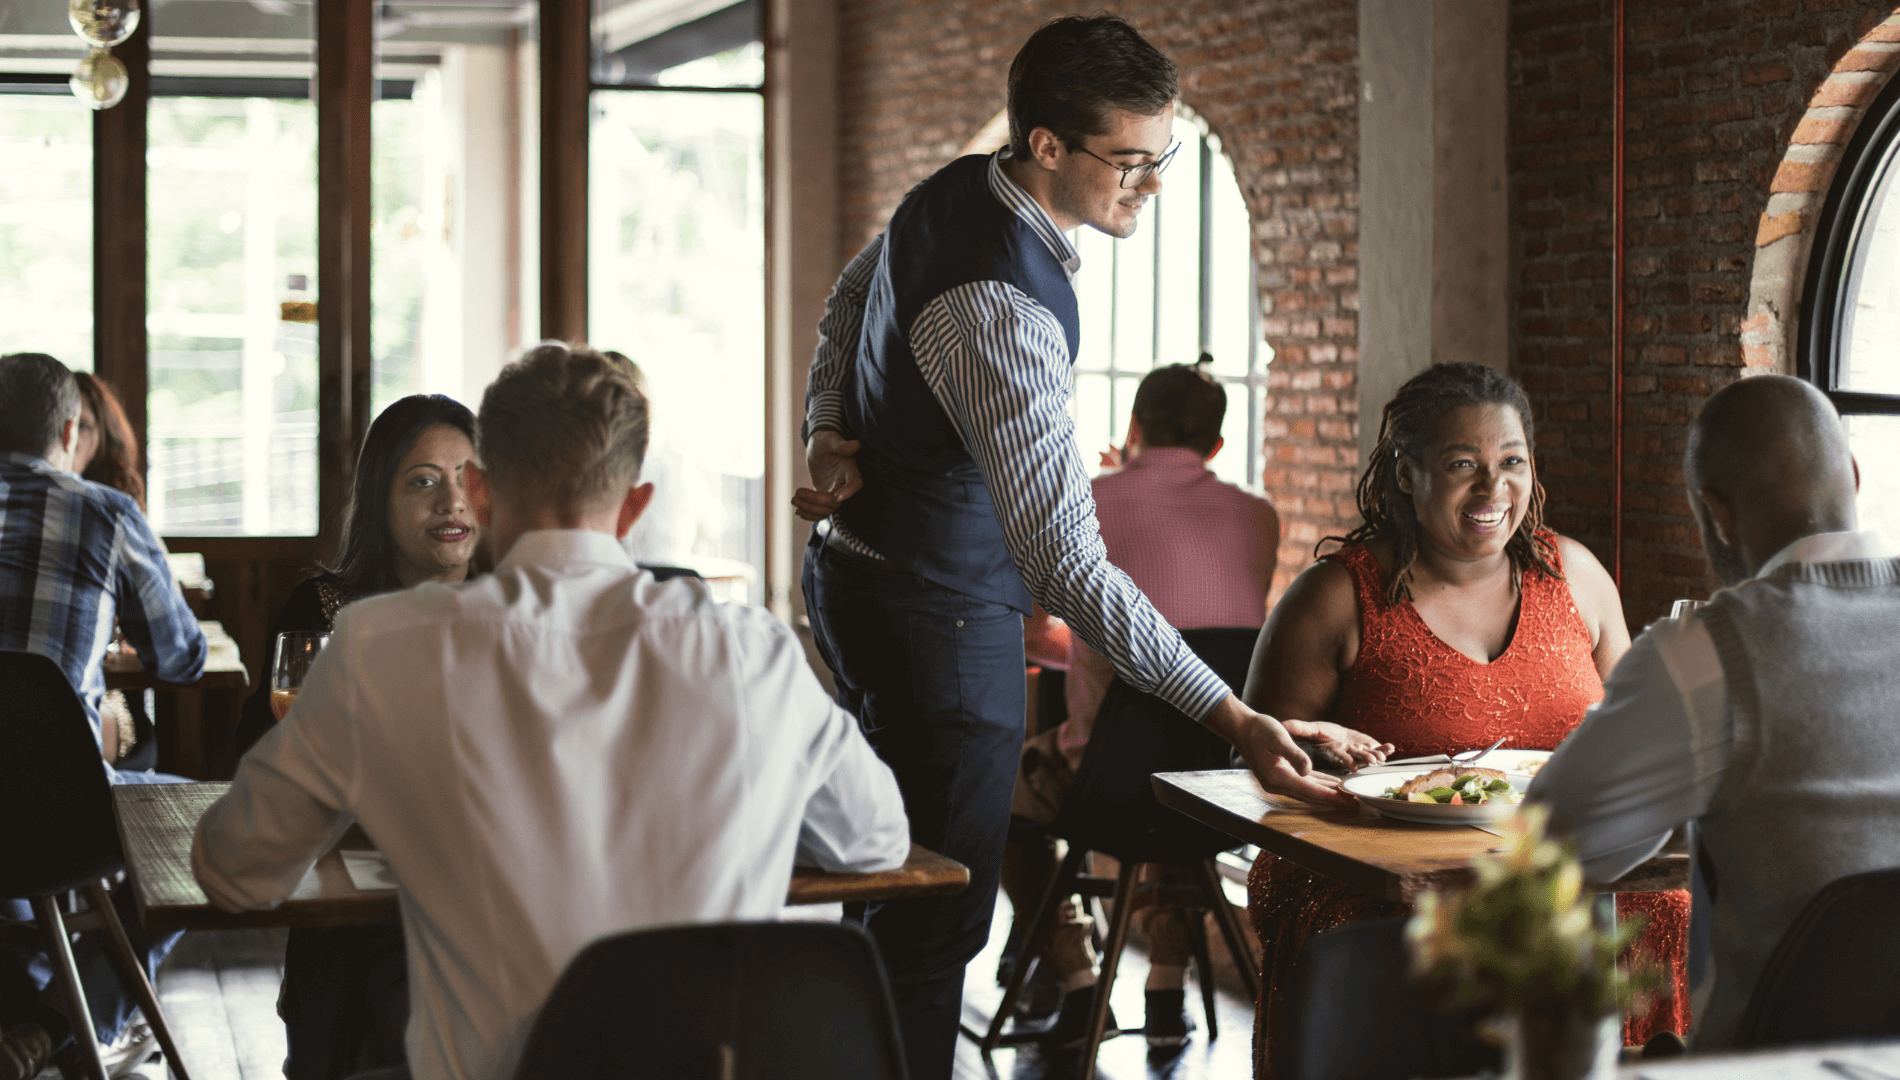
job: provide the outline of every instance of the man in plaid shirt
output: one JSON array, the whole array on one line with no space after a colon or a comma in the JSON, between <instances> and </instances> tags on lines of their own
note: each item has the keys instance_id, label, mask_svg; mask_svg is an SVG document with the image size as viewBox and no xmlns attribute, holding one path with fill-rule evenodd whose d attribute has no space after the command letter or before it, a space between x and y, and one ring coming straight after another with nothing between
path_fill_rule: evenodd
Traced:
<instances>
[{"instance_id":1,"label":"man in plaid shirt","mask_svg":"<svg viewBox=\"0 0 1900 1080\"><path fill-rule=\"evenodd\" d=\"M78 386L70 371L48 355L24 353L0 357L0 649L35 652L55 660L79 694L99 741L99 704L105 693L102 659L117 626L148 670L167 682L190 682L201 676L206 656L205 638L172 577L162 548L134 499L119 491L83 480L71 471L79 410ZM135 779L114 769L115 783Z\"/></svg>"},{"instance_id":2,"label":"man in plaid shirt","mask_svg":"<svg viewBox=\"0 0 1900 1080\"><path fill-rule=\"evenodd\" d=\"M207 648L203 633L174 582L160 544L133 498L71 473L78 436L79 391L71 371L48 355L24 353L0 356L0 649L30 651L54 659L77 691L99 741L99 706L105 692L102 659L117 625L147 668L166 681L191 682L202 674ZM74 1028L86 1029L61 1013L46 957L36 950L0 947L0 1080L33 1075ZM109 1066L128 1068L149 1053L150 1036L143 1027L127 1025L135 1006L112 970L96 933L84 933L73 949L90 1006L93 1031L106 1046ZM130 889L114 889L115 905L134 947L154 970L180 935L145 935L129 900ZM101 760L113 783L175 782L177 778L115 769ZM33 918L26 901L0 898L0 924Z\"/></svg>"}]
</instances>

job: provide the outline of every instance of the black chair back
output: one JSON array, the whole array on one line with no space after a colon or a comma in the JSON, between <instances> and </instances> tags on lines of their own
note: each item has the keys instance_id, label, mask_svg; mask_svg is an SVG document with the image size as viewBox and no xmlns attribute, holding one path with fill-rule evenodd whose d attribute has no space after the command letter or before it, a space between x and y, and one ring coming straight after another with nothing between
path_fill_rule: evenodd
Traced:
<instances>
[{"instance_id":1,"label":"black chair back","mask_svg":"<svg viewBox=\"0 0 1900 1080\"><path fill-rule=\"evenodd\" d=\"M577 955L557 982L532 1031L514 1080L559 1080L627 1074L630 1064L639 1075L697 1080L902 1080L906 1074L890 987L871 938L856 925L789 922L703 924L633 932L597 941Z\"/></svg>"},{"instance_id":2,"label":"black chair back","mask_svg":"<svg viewBox=\"0 0 1900 1080\"><path fill-rule=\"evenodd\" d=\"M104 764L77 694L54 660L34 653L0 650L0 785L0 876L0 897L26 897L56 893L97 882L116 870L123 861Z\"/></svg>"},{"instance_id":3,"label":"black chair back","mask_svg":"<svg viewBox=\"0 0 1900 1080\"><path fill-rule=\"evenodd\" d=\"M1193 771L1230 768L1231 746L1160 698L1133 690L1118 678L1112 682L1099 709L1075 782L1051 831L1069 842L1131 862L1192 863L1238 845L1232 837L1161 805L1153 794L1150 776L1157 772ZM1237 692L1243 683L1258 630L1251 628L1209 628L1182 632L1187 644Z\"/></svg>"},{"instance_id":4,"label":"black chair back","mask_svg":"<svg viewBox=\"0 0 1900 1080\"><path fill-rule=\"evenodd\" d=\"M1828 884L1806 906L1783 935L1754 988L1733 1042L1737 1049L1900 1037L1900 922L1900 867L1851 875Z\"/></svg>"},{"instance_id":5,"label":"black chair back","mask_svg":"<svg viewBox=\"0 0 1900 1080\"><path fill-rule=\"evenodd\" d=\"M1434 1013L1411 982L1401 917L1358 923L1320 934L1307 943L1297 962L1280 1040L1276 1075L1283 1080L1397 1080L1471 1076L1500 1067L1500 1050L1481 1042L1472 1030L1481 1017L1476 1011L1446 1016Z\"/></svg>"}]
</instances>

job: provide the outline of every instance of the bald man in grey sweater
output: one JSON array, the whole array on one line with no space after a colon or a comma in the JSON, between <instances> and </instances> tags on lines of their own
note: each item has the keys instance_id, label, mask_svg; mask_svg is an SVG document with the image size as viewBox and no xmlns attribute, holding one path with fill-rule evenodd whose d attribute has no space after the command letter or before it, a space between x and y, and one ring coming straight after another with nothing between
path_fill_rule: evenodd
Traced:
<instances>
[{"instance_id":1,"label":"bald man in grey sweater","mask_svg":"<svg viewBox=\"0 0 1900 1080\"><path fill-rule=\"evenodd\" d=\"M1806 903L1830 881L1866 870L1900 866L1900 644L1900 558L1882 537L1858 530L1855 503L1859 477L1839 416L1826 398L1805 382L1780 375L1741 379L1711 397L1693 426L1685 462L1685 479L1711 567L1725 587L1693 614L1659 621L1637 639L1610 678L1605 698L1542 770L1530 795L1550 805L1556 827L1574 834L1589 879L1610 883L1655 853L1676 826L1695 821L1702 855L1694 899L1697 923L1708 928L1707 962L1691 964L1696 1051L1728 1047L1769 955Z\"/></svg>"}]
</instances>

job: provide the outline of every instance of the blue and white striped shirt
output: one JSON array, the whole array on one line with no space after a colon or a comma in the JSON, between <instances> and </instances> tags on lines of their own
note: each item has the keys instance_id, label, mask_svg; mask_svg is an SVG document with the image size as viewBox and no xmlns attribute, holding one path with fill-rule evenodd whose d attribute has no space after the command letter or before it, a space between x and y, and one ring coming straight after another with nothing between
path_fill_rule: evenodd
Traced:
<instances>
[{"instance_id":1,"label":"blue and white striped shirt","mask_svg":"<svg viewBox=\"0 0 1900 1080\"><path fill-rule=\"evenodd\" d=\"M1053 314L1023 291L999 281L979 281L949 290L925 305L909 330L909 343L927 385L957 430L991 493L1013 562L1041 607L1062 618L1134 688L1158 695L1198 720L1230 693L1226 684L1198 658L1128 577L1106 559L1087 473L1076 447L1069 408L1073 364L1061 325ZM867 299L884 245L880 234L847 266L828 301L808 382L806 436L824 427L849 435L843 398L857 357ZM989 161L988 182L991 194L1026 222L1073 277L1081 263L1075 248L1042 208L1003 172L1000 153ZM832 520L835 540L866 556L880 556Z\"/></svg>"},{"instance_id":2,"label":"blue and white striped shirt","mask_svg":"<svg viewBox=\"0 0 1900 1080\"><path fill-rule=\"evenodd\" d=\"M136 502L124 493L56 469L40 458L20 453L0 453L0 649L33 652L54 659L79 693L98 740L100 702L105 692L103 658L117 624L147 670L168 682L190 682L201 676L208 651L204 635L175 582L163 550Z\"/></svg>"}]
</instances>

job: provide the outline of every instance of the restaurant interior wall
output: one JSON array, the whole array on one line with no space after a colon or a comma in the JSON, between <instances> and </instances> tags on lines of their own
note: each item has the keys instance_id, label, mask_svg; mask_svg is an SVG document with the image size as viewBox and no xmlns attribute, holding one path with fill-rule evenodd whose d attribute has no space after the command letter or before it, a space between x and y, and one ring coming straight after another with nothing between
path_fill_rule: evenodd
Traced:
<instances>
[{"instance_id":1,"label":"restaurant interior wall","mask_svg":"<svg viewBox=\"0 0 1900 1080\"><path fill-rule=\"evenodd\" d=\"M1311 561L1314 543L1357 522L1352 493L1357 465L1358 272L1356 10L1350 0L1253 0L1218 7L1143 1L1116 6L1182 68L1182 99L1218 138L1250 212L1262 334L1273 355L1263 430L1266 455L1262 484L1278 505L1284 530L1276 593ZM955 156L1003 106L1008 58L1037 26L1074 8L1051 1L998 5L966 0L843 0L839 5L839 234L833 273L878 232L906 190Z\"/></svg>"},{"instance_id":2,"label":"restaurant interior wall","mask_svg":"<svg viewBox=\"0 0 1900 1080\"><path fill-rule=\"evenodd\" d=\"M1705 396L1743 374L1751 276L1771 194L1782 189L1781 164L1811 97L1852 45L1894 12L1894 4L1859 0L1783 0L1748 4L1702 0L1667 5L1629 4L1627 34L1627 311L1623 598L1630 625L1638 629L1667 612L1673 598L1705 596L1711 585L1683 488L1680 464L1688 425ZM1610 536L1611 157L1614 29L1612 0L1512 0L1509 162L1517 253L1514 369L1538 407L1541 468L1553 525L1607 558Z\"/></svg>"}]
</instances>

